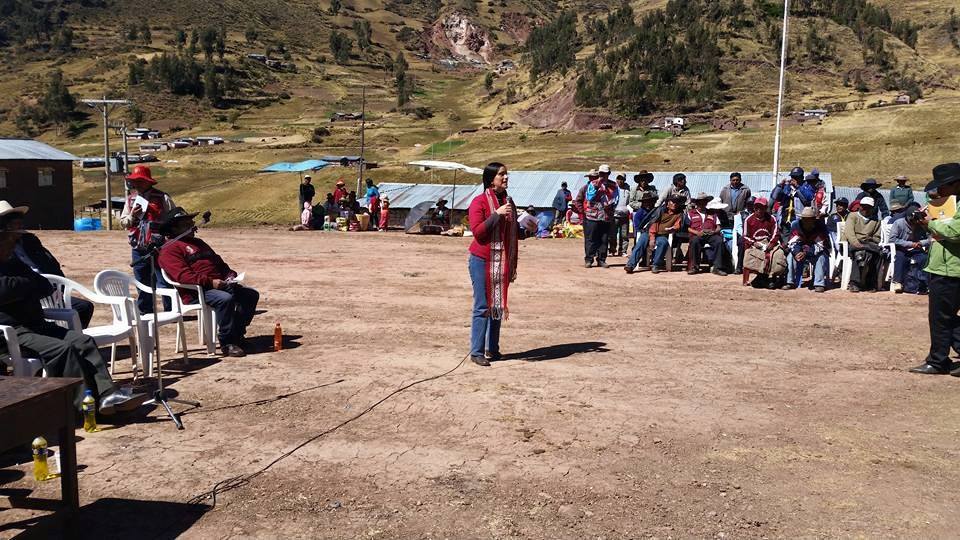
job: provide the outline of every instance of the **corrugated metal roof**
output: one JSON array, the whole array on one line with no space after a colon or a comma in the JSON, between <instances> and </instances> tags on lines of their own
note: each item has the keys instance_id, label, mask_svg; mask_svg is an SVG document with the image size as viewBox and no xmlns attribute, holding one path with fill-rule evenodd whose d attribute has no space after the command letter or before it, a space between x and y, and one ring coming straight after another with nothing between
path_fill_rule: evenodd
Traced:
<instances>
[{"instance_id":1,"label":"corrugated metal roof","mask_svg":"<svg viewBox=\"0 0 960 540\"><path fill-rule=\"evenodd\" d=\"M448 200L448 207L458 210L467 210L474 197L481 192L481 184L464 184L455 186L451 184L423 184L391 183L383 182L377 185L381 195L389 198L391 208L404 209L411 208L422 202L429 201L437 201L441 196Z\"/></svg>"},{"instance_id":2,"label":"corrugated metal roof","mask_svg":"<svg viewBox=\"0 0 960 540\"><path fill-rule=\"evenodd\" d=\"M574 196L586 182L585 171L514 171L509 172L509 193L519 208L531 205L539 209L550 208L561 183L565 180ZM391 208L410 208L423 201L436 199L442 195L450 200L453 186L436 184L410 184L380 183L381 194L388 194L387 189L397 190L397 200L390 194ZM704 192L718 197L721 188L729 184L729 172L684 172L687 178L687 186L693 194ZM741 172L743 183L750 188L754 195L768 196L773 187L770 172ZM466 210L472 200L481 190L481 184L456 186L455 210ZM672 184L675 171L654 171L654 184L661 192ZM827 193L832 191L832 174L821 171L820 178L825 182ZM632 179L638 171L613 171L612 178L621 173L625 173L631 186L636 186ZM788 176L789 172L783 172L782 177Z\"/></svg>"},{"instance_id":3,"label":"corrugated metal roof","mask_svg":"<svg viewBox=\"0 0 960 540\"><path fill-rule=\"evenodd\" d=\"M860 187L841 187L839 186L834 189L835 198L846 198L847 200L852 202L861 191ZM914 200L923 205L926 200L926 194L922 191L913 190ZM888 189L877 189L884 198L889 205L890 199L889 194L890 190Z\"/></svg>"},{"instance_id":4,"label":"corrugated metal roof","mask_svg":"<svg viewBox=\"0 0 960 540\"><path fill-rule=\"evenodd\" d=\"M38 141L22 139L0 139L0 160L33 160L56 161L80 161L78 157Z\"/></svg>"}]
</instances>

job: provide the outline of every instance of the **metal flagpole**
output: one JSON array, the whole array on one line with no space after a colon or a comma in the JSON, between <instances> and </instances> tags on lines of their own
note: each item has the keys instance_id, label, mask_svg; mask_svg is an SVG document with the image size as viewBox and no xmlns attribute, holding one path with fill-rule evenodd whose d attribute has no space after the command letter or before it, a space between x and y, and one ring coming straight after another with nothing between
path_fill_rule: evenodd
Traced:
<instances>
[{"instance_id":1,"label":"metal flagpole","mask_svg":"<svg viewBox=\"0 0 960 540\"><path fill-rule=\"evenodd\" d=\"M357 183L357 192L356 190L358 200L361 194L364 172L365 128L365 85L362 89L361 123L360 140L360 148L359 171Z\"/></svg>"},{"instance_id":2,"label":"metal flagpole","mask_svg":"<svg viewBox=\"0 0 960 540\"><path fill-rule=\"evenodd\" d=\"M781 58L779 78L779 86L777 110L774 147L773 177L775 186L779 180L781 129L782 110L785 86L785 78L788 43L788 32L790 0L784 0L784 14L782 32Z\"/></svg>"}]
</instances>

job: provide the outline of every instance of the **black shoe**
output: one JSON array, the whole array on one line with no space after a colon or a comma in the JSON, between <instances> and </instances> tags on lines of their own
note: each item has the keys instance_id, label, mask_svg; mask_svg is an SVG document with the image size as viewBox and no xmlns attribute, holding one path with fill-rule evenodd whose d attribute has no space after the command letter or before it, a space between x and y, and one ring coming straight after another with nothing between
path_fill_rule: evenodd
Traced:
<instances>
[{"instance_id":1,"label":"black shoe","mask_svg":"<svg viewBox=\"0 0 960 540\"><path fill-rule=\"evenodd\" d=\"M471 360L476 364L480 366L487 367L491 366L490 365L489 361L483 356L471 356Z\"/></svg>"},{"instance_id":2,"label":"black shoe","mask_svg":"<svg viewBox=\"0 0 960 540\"><path fill-rule=\"evenodd\" d=\"M488 360L489 361L498 361L502 360L502 354L498 352L496 353L491 353L487 352L489 353L485 353L484 358Z\"/></svg>"},{"instance_id":3,"label":"black shoe","mask_svg":"<svg viewBox=\"0 0 960 540\"><path fill-rule=\"evenodd\" d=\"M610 266L604 261L599 261L598 263L598 267L604 268L608 268Z\"/></svg>"},{"instance_id":4,"label":"black shoe","mask_svg":"<svg viewBox=\"0 0 960 540\"><path fill-rule=\"evenodd\" d=\"M909 369L909 372L914 373L920 374L937 375L942 375L951 374L960 377L960 369L956 370L953 372L941 369L927 363L922 364L922 365Z\"/></svg>"},{"instance_id":5,"label":"black shoe","mask_svg":"<svg viewBox=\"0 0 960 540\"><path fill-rule=\"evenodd\" d=\"M587 261L585 261L585 265L584 263L585 268L592 268L593 266L593 261L591 260Z\"/></svg>"},{"instance_id":6,"label":"black shoe","mask_svg":"<svg viewBox=\"0 0 960 540\"><path fill-rule=\"evenodd\" d=\"M726 276L729 274L728 273L718 268L714 268L711 272L715 275L722 276Z\"/></svg>"},{"instance_id":7,"label":"black shoe","mask_svg":"<svg viewBox=\"0 0 960 540\"><path fill-rule=\"evenodd\" d=\"M118 388L101 397L100 404L99 413L105 415L111 415L117 412L124 412L134 410L150 398L148 395L143 393L133 393L130 388Z\"/></svg>"},{"instance_id":8,"label":"black shoe","mask_svg":"<svg viewBox=\"0 0 960 540\"><path fill-rule=\"evenodd\" d=\"M819 293L824 293L825 291L825 287L823 286L815 286L814 288L814 292Z\"/></svg>"},{"instance_id":9,"label":"black shoe","mask_svg":"<svg viewBox=\"0 0 960 540\"><path fill-rule=\"evenodd\" d=\"M628 265L624 267L624 269L627 274L631 274L634 273L634 268Z\"/></svg>"},{"instance_id":10,"label":"black shoe","mask_svg":"<svg viewBox=\"0 0 960 540\"><path fill-rule=\"evenodd\" d=\"M246 353L239 346L232 344L222 344L221 346L224 356L231 357L245 357Z\"/></svg>"},{"instance_id":11,"label":"black shoe","mask_svg":"<svg viewBox=\"0 0 960 540\"><path fill-rule=\"evenodd\" d=\"M859 286L852 284L851 283L848 287L848 291L850 292L857 293L861 292L861 290Z\"/></svg>"},{"instance_id":12,"label":"black shoe","mask_svg":"<svg viewBox=\"0 0 960 540\"><path fill-rule=\"evenodd\" d=\"M950 371L950 375L956 377L960 377L960 367L958 367Z\"/></svg>"}]
</instances>

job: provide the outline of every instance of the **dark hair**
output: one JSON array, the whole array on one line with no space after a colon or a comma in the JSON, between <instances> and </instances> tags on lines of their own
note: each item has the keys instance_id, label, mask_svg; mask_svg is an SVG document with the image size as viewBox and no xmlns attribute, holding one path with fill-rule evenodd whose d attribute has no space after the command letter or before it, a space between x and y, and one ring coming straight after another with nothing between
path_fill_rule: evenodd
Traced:
<instances>
[{"instance_id":1,"label":"dark hair","mask_svg":"<svg viewBox=\"0 0 960 540\"><path fill-rule=\"evenodd\" d=\"M730 178L731 180L736 177L736 178L740 178L742 181L742 177L741 173L737 172L734 172L730 174Z\"/></svg>"},{"instance_id":2,"label":"dark hair","mask_svg":"<svg viewBox=\"0 0 960 540\"><path fill-rule=\"evenodd\" d=\"M673 185L677 185L678 182L682 180L682 181L686 181L686 176L682 173L678 173L673 176L673 177L672 181Z\"/></svg>"},{"instance_id":3,"label":"dark hair","mask_svg":"<svg viewBox=\"0 0 960 540\"><path fill-rule=\"evenodd\" d=\"M491 185L493 180L499 172L500 168L504 167L503 163L495 162L491 162L484 167L482 176L484 189L488 189Z\"/></svg>"},{"instance_id":4,"label":"dark hair","mask_svg":"<svg viewBox=\"0 0 960 540\"><path fill-rule=\"evenodd\" d=\"M373 180L369 178L367 178L366 181L366 185L370 186L373 185Z\"/></svg>"}]
</instances>

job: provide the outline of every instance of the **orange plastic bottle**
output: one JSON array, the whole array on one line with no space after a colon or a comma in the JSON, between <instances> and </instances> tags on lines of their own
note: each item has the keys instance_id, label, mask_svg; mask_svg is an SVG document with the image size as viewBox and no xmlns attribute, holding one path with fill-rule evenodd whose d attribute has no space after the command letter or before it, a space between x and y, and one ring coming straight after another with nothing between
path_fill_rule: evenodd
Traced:
<instances>
[{"instance_id":1,"label":"orange plastic bottle","mask_svg":"<svg viewBox=\"0 0 960 540\"><path fill-rule=\"evenodd\" d=\"M274 338L274 351L281 351L283 348L283 332L281 326L279 322L277 322L275 327Z\"/></svg>"}]
</instances>

